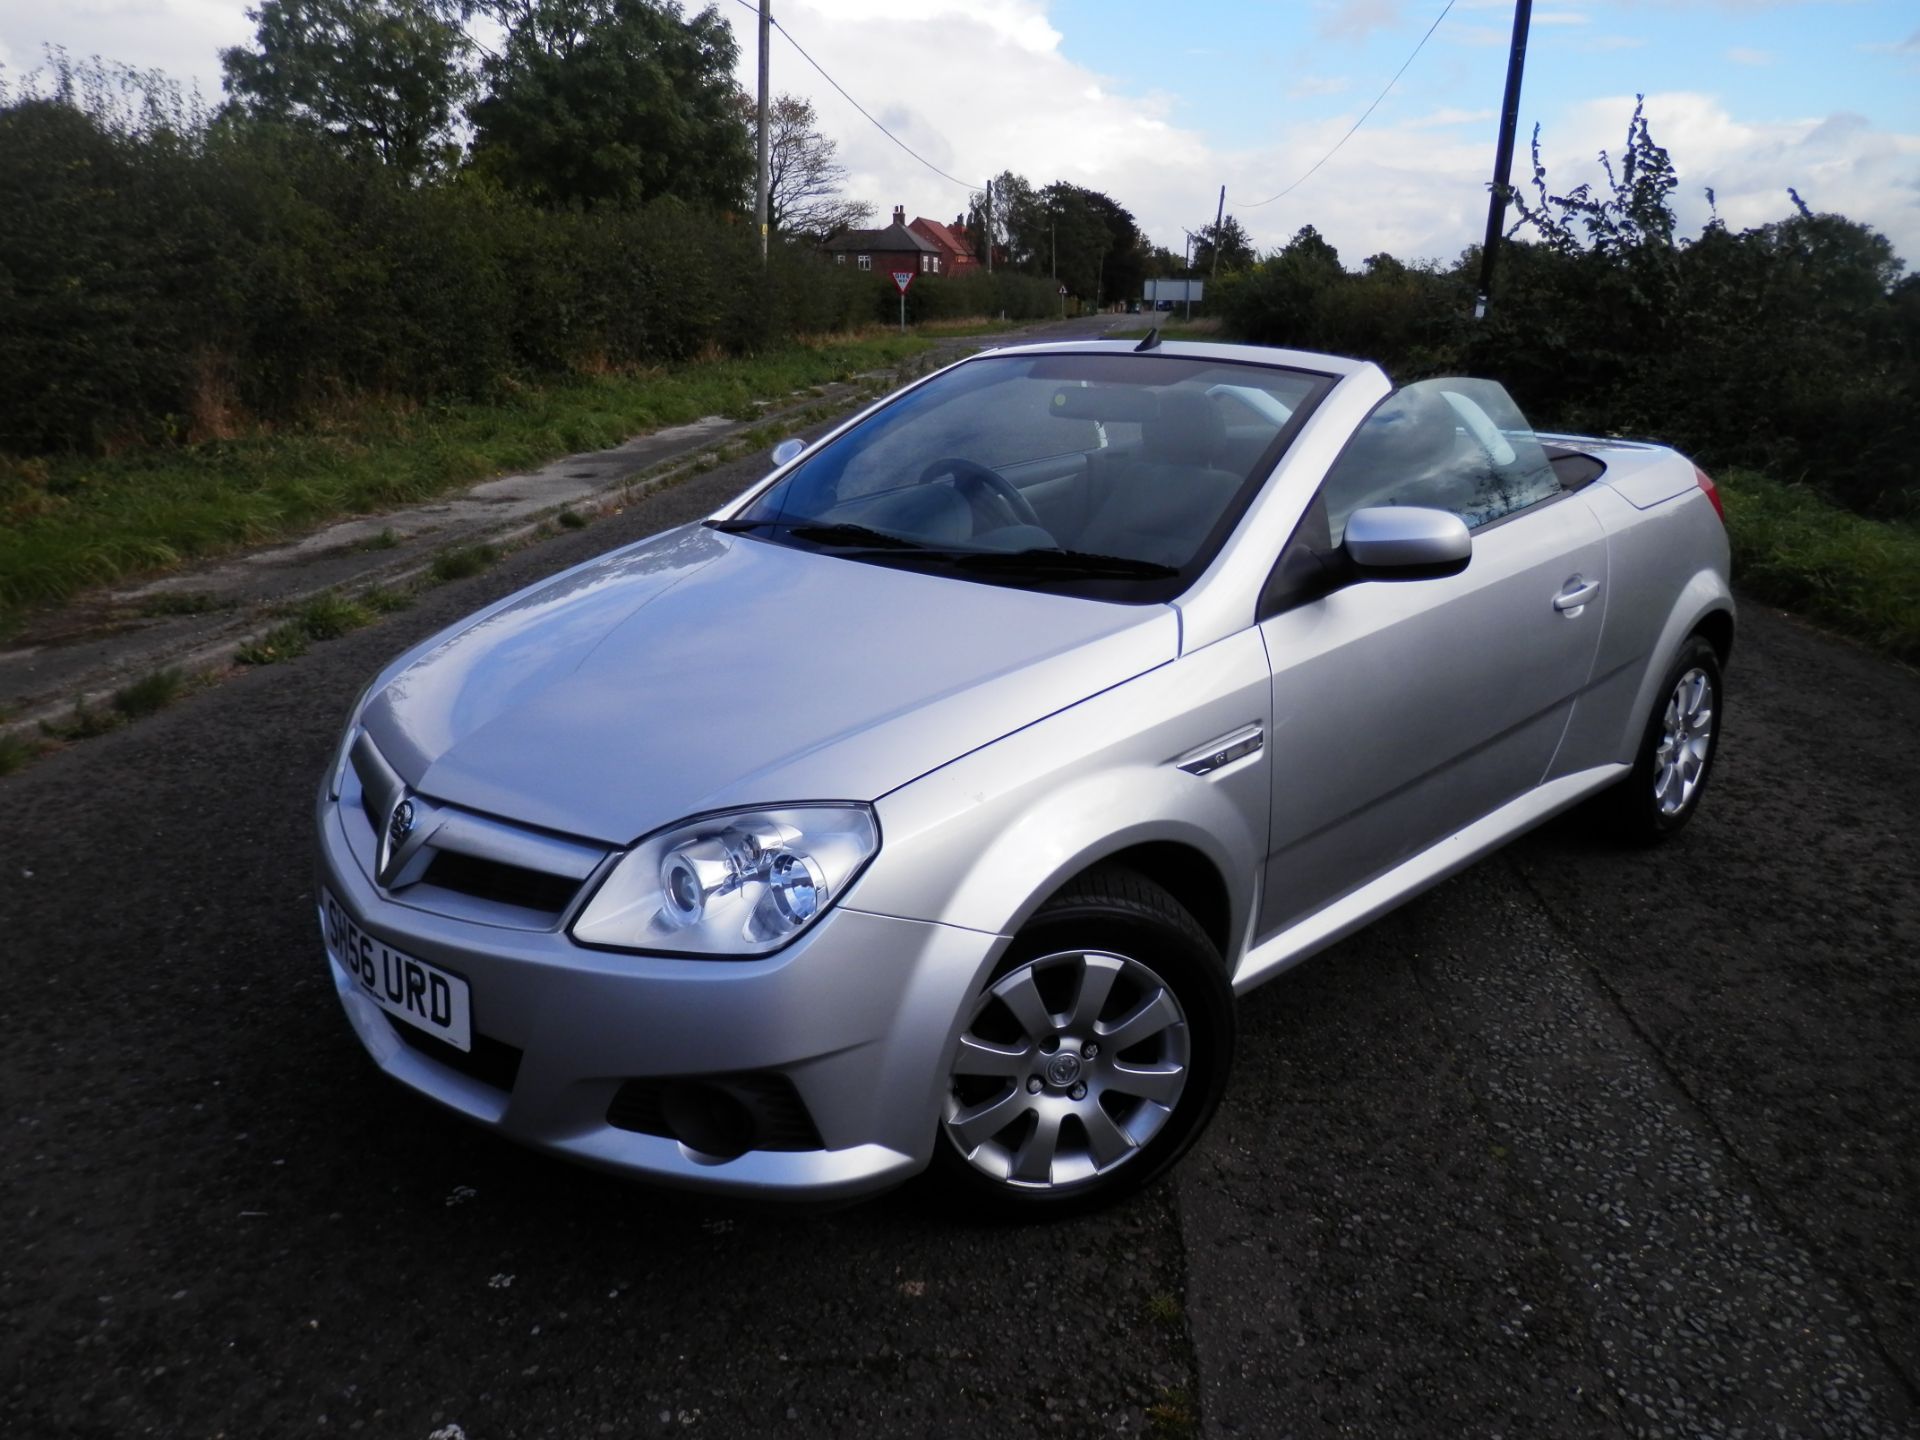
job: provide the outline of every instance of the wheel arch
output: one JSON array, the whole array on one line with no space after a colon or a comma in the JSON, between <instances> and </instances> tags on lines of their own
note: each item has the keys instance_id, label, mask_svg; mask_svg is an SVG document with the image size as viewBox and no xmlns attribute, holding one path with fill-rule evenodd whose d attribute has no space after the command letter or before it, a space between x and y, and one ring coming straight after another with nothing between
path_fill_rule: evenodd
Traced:
<instances>
[{"instance_id":1,"label":"wheel arch","mask_svg":"<svg viewBox=\"0 0 1920 1440\"><path fill-rule=\"evenodd\" d=\"M1231 952L1234 929L1232 902L1225 879L1213 859L1193 845L1173 840L1156 840L1133 844L1088 863L1059 884L1041 900L1037 910L1089 874L1104 868L1125 868L1158 885L1188 912L1213 944L1225 965Z\"/></svg>"},{"instance_id":2,"label":"wheel arch","mask_svg":"<svg viewBox=\"0 0 1920 1440\"><path fill-rule=\"evenodd\" d=\"M1697 634L1712 644L1724 667L1735 623L1732 593L1722 575L1711 569L1702 569L1690 577L1671 605L1657 643L1644 655L1633 705L1620 719L1620 730L1612 745L1613 756L1630 765L1652 710L1660 682L1683 645Z\"/></svg>"},{"instance_id":3,"label":"wheel arch","mask_svg":"<svg viewBox=\"0 0 1920 1440\"><path fill-rule=\"evenodd\" d=\"M1696 621L1691 632L1702 636L1713 646L1723 671L1729 662L1735 636L1735 618L1730 608L1711 609Z\"/></svg>"}]
</instances>

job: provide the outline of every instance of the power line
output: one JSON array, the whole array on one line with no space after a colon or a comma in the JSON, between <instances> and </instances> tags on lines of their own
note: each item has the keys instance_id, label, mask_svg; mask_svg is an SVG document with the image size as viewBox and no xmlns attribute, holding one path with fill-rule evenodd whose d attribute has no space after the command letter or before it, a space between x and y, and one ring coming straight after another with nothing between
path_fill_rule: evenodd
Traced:
<instances>
[{"instance_id":1,"label":"power line","mask_svg":"<svg viewBox=\"0 0 1920 1440\"><path fill-rule=\"evenodd\" d=\"M937 175L965 189L971 194L978 188L973 183L958 178L939 168L903 141L855 100L797 41L776 16L771 23L806 61L853 107L897 146L923 166ZM749 0L735 0L741 5L758 15L758 7Z\"/></svg>"},{"instance_id":2,"label":"power line","mask_svg":"<svg viewBox=\"0 0 1920 1440\"><path fill-rule=\"evenodd\" d=\"M1375 99L1334 146L1298 178L1275 195L1241 208L1245 209L1260 208L1284 197L1306 181L1336 154L1384 100L1453 7L1456 0L1447 0L1439 14L1402 65Z\"/></svg>"}]
</instances>

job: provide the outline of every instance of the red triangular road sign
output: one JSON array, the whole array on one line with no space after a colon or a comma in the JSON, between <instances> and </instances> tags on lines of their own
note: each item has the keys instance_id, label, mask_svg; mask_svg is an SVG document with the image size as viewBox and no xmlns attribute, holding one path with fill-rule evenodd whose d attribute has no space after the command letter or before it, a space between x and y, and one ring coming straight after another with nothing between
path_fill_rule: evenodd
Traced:
<instances>
[{"instance_id":1,"label":"red triangular road sign","mask_svg":"<svg viewBox=\"0 0 1920 1440\"><path fill-rule=\"evenodd\" d=\"M915 277L915 272L893 271L892 278L898 289L902 294L906 293Z\"/></svg>"}]
</instances>

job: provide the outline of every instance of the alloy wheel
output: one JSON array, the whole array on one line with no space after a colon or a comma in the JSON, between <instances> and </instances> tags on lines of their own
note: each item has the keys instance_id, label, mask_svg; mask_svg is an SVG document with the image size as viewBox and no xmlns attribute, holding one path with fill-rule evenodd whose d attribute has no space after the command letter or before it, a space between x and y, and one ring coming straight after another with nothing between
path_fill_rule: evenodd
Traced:
<instances>
[{"instance_id":1,"label":"alloy wheel","mask_svg":"<svg viewBox=\"0 0 1920 1440\"><path fill-rule=\"evenodd\" d=\"M1134 958L1103 951L1065 951L1039 956L997 979L981 997L963 1031L951 1070L942 1129L969 1165L994 1180L1016 1188L1045 1190L1104 1176L1134 1159L1170 1119L1189 1079L1190 1023L1174 990L1150 966Z\"/></svg>"},{"instance_id":2,"label":"alloy wheel","mask_svg":"<svg viewBox=\"0 0 1920 1440\"><path fill-rule=\"evenodd\" d=\"M1654 799L1662 816L1675 816L1687 807L1696 793L1705 770L1713 739L1714 695L1712 679L1704 669L1696 666L1682 674L1668 701L1662 721L1662 737L1654 758Z\"/></svg>"}]
</instances>

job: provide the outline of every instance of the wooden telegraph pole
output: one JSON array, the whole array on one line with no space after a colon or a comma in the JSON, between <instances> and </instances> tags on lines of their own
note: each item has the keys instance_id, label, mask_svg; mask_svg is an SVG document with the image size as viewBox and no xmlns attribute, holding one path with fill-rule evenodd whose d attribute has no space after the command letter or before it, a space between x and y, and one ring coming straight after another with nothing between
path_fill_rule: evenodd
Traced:
<instances>
[{"instance_id":1,"label":"wooden telegraph pole","mask_svg":"<svg viewBox=\"0 0 1920 1440\"><path fill-rule=\"evenodd\" d=\"M770 42L771 0L760 0L758 24L758 86L757 109L758 136L756 214L763 263L767 258L769 249L769 196L770 186L769 163L770 150L769 121Z\"/></svg>"},{"instance_id":2,"label":"wooden telegraph pole","mask_svg":"<svg viewBox=\"0 0 1920 1440\"><path fill-rule=\"evenodd\" d=\"M1210 283L1217 281L1218 263L1222 240L1221 231L1224 219L1224 201L1226 186L1222 185L1217 209L1210 274Z\"/></svg>"},{"instance_id":3,"label":"wooden telegraph pole","mask_svg":"<svg viewBox=\"0 0 1920 1440\"><path fill-rule=\"evenodd\" d=\"M1512 37L1480 274L1474 314L1476 319L1484 319L1490 302L1497 248L1502 238L1510 181L1510 177L1530 18L1531 0L1516 0Z\"/></svg>"}]
</instances>

